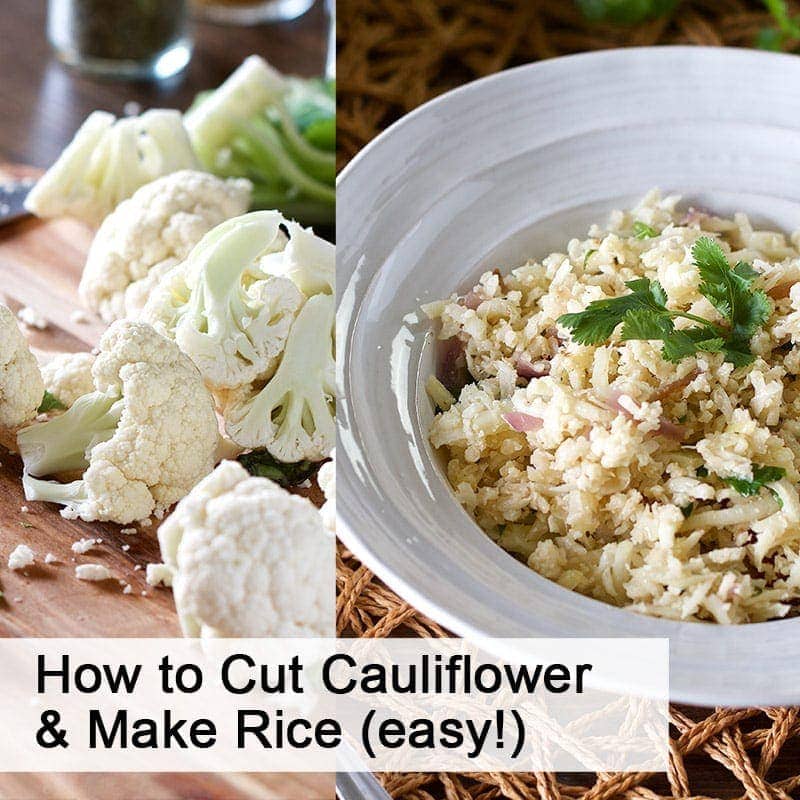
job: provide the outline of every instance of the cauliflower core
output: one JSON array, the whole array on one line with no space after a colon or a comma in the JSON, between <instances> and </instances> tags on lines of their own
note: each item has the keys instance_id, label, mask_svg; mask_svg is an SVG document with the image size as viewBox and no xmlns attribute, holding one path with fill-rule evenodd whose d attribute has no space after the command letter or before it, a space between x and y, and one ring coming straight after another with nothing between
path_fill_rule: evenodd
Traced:
<instances>
[{"instance_id":1,"label":"cauliflower core","mask_svg":"<svg viewBox=\"0 0 800 800\"><path fill-rule=\"evenodd\" d=\"M47 363L41 367L41 373L44 383L45 390L67 407L72 406L79 397L94 391L94 385L92 373L95 357L92 353L84 352L76 353L61 353L56 355Z\"/></svg>"},{"instance_id":2,"label":"cauliflower core","mask_svg":"<svg viewBox=\"0 0 800 800\"><path fill-rule=\"evenodd\" d=\"M264 478L251 477L239 463L226 460L192 490L158 531L164 563L173 570L172 587L182 629L186 636L244 637L334 636L334 544L325 531L320 514L308 500L291 494Z\"/></svg>"},{"instance_id":3,"label":"cauliflower core","mask_svg":"<svg viewBox=\"0 0 800 800\"><path fill-rule=\"evenodd\" d=\"M13 429L25 424L34 418L42 401L44 393L44 384L35 358L32 354L12 312L5 305L0 305L0 428Z\"/></svg>"},{"instance_id":4,"label":"cauliflower core","mask_svg":"<svg viewBox=\"0 0 800 800\"><path fill-rule=\"evenodd\" d=\"M100 351L92 370L95 391L77 399L65 414L20 430L17 439L25 470L23 481L26 498L64 504L63 517L108 521L126 524L160 514L185 495L211 469L218 438L217 422L212 399L193 363L172 343L143 323L117 321L107 330L100 342ZM64 484L38 479L44 476L82 472L81 479Z\"/></svg>"},{"instance_id":5,"label":"cauliflower core","mask_svg":"<svg viewBox=\"0 0 800 800\"><path fill-rule=\"evenodd\" d=\"M149 295L166 272L189 255L192 249L208 231L227 219L243 214L249 206L252 185L245 179L223 180L207 173L190 170L182 170L162 177L143 186L125 200L103 221L91 246L79 288L81 298L86 306L96 312L108 323L120 318L137 318Z\"/></svg>"},{"instance_id":6,"label":"cauliflower core","mask_svg":"<svg viewBox=\"0 0 800 800\"><path fill-rule=\"evenodd\" d=\"M96 111L89 115L72 140L56 161L28 194L25 203L26 210L40 217L72 216L97 226L119 203L132 195L141 186L159 177L179 170L196 168L197 161L178 110L152 109L139 116L117 119L108 112Z\"/></svg>"}]
</instances>

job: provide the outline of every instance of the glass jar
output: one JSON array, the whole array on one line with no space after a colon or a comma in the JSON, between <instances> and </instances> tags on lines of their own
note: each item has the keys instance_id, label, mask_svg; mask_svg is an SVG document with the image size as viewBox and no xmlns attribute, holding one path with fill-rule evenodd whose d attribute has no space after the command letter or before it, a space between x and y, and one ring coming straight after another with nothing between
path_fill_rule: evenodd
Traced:
<instances>
[{"instance_id":1,"label":"glass jar","mask_svg":"<svg viewBox=\"0 0 800 800\"><path fill-rule=\"evenodd\" d=\"M168 78L180 72L189 62L191 55L191 41L187 32L186 0L49 0L47 29L49 40L62 61L84 71L114 77L137 79L144 78Z\"/></svg>"},{"instance_id":2,"label":"glass jar","mask_svg":"<svg viewBox=\"0 0 800 800\"><path fill-rule=\"evenodd\" d=\"M268 22L277 22L295 19L305 13L313 4L315 0L192 0L192 7L196 16L214 22L226 24L253 25Z\"/></svg>"}]
</instances>

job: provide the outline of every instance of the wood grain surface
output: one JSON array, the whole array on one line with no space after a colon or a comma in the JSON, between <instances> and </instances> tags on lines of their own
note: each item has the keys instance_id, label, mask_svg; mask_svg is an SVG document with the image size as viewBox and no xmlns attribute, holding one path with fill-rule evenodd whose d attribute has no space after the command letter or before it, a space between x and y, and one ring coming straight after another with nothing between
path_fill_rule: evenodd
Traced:
<instances>
[{"instance_id":1,"label":"wood grain surface","mask_svg":"<svg viewBox=\"0 0 800 800\"><path fill-rule=\"evenodd\" d=\"M171 590L147 586L144 575L147 563L160 561L156 521L148 527L136 526L136 534L122 533L123 525L64 520L52 504L25 502L21 484L21 461L6 448L14 443L7 438L0 446L0 604L0 636L61 637L79 636L150 637L180 636ZM47 330L25 330L38 357L44 360L53 352L89 350L96 345L105 326L91 315L87 322L75 322L71 313L80 308L76 290L92 230L71 220L40 221L29 218L0 228L0 300L15 310L28 304L48 320ZM98 775L0 775L0 799L44 798L173 800L179 798L241 800L252 798L332 798L335 792L333 775L229 775ZM19 542L29 545L37 556L35 565L20 572L6 568L8 555ZM100 563L110 568L114 578L101 582L86 582L75 579L75 566L85 563ZM90 552L80 555L71 550L72 543L84 538L103 539ZM0 179L32 173L29 169L0 164ZM54 554L56 562L44 564L46 553ZM123 594L124 584L131 584L132 593ZM318 489L310 491L313 500L319 501Z\"/></svg>"}]
</instances>

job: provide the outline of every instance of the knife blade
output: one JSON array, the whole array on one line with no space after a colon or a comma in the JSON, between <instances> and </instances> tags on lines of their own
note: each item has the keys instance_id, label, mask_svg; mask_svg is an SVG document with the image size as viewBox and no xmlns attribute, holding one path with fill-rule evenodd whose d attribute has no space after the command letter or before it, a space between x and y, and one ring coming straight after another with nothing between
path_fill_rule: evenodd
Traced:
<instances>
[{"instance_id":1,"label":"knife blade","mask_svg":"<svg viewBox=\"0 0 800 800\"><path fill-rule=\"evenodd\" d=\"M26 178L20 180L8 181L0 183L0 225L6 224L31 214L24 208L24 200L36 181L32 178Z\"/></svg>"}]
</instances>

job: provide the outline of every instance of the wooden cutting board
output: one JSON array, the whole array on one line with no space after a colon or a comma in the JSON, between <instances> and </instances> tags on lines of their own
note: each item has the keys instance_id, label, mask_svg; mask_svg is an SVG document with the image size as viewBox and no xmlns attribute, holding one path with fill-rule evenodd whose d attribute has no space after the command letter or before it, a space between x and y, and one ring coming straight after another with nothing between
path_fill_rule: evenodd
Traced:
<instances>
[{"instance_id":1,"label":"wooden cutting board","mask_svg":"<svg viewBox=\"0 0 800 800\"><path fill-rule=\"evenodd\" d=\"M170 589L147 586L144 569L149 562L160 562L156 521L149 527L136 526L136 534L124 534L120 525L64 520L52 504L25 502L21 484L21 461L0 445L0 591L0 636L69 636L160 637L180 635ZM42 221L26 219L0 227L0 300L15 311L28 305L49 321L46 330L25 330L37 356L46 359L49 353L84 351L95 347L106 326L91 314L86 321L77 321L73 313L81 309L76 291L93 231L75 220ZM333 798L333 775L158 775L0 775L0 798L145 798L149 800L189 797L232 800L240 798ZM75 565L96 562L108 566L115 578L99 583L79 581L74 576ZM20 573L6 568L9 553L21 542L30 546L36 555L36 564ZM86 538L103 539L89 552L80 556L70 549L73 542ZM33 172L23 167L0 165L0 179L24 176ZM48 552L58 560L50 564L43 563ZM123 584L132 586L132 593L123 594Z\"/></svg>"}]
</instances>

